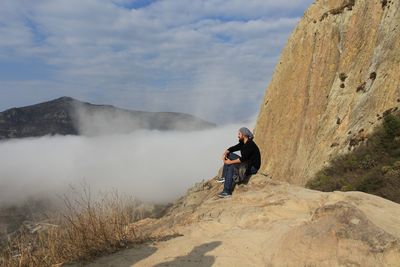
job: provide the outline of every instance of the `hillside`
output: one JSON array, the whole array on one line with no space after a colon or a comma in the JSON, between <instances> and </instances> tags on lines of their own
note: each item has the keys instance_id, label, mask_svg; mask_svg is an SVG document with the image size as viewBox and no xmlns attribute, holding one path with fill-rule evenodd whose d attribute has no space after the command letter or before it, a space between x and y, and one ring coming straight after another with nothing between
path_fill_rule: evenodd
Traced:
<instances>
[{"instance_id":1,"label":"hillside","mask_svg":"<svg viewBox=\"0 0 400 267\"><path fill-rule=\"evenodd\" d=\"M166 216L160 219L146 219L134 225L143 235L158 236L165 236L165 242L147 243L97 260L87 266L257 266L399 266L400 258L400 205L378 197L359 192L347 192L323 193L271 180L261 175L255 175L248 184L238 187L231 199L219 200L215 195L222 189L221 185L212 180L199 184L193 188L170 209Z\"/></svg>"},{"instance_id":2,"label":"hillside","mask_svg":"<svg viewBox=\"0 0 400 267\"><path fill-rule=\"evenodd\" d=\"M37 137L47 135L93 135L115 133L113 134L129 133L133 131L142 129L157 130L197 130L215 127L215 124L210 123L188 114L169 112L154 112L134 111L121 109L108 105L95 105L77 100L69 97L63 97L50 101L30 106L18 108L13 108L0 113L0 139L31 137Z\"/></svg>"},{"instance_id":3,"label":"hillside","mask_svg":"<svg viewBox=\"0 0 400 267\"><path fill-rule=\"evenodd\" d=\"M317 0L306 12L289 39L277 65L261 106L256 128L256 140L260 145L263 156L263 171L272 174L273 178L300 185L304 185L318 171L338 155L346 153L352 150L373 131L376 126L381 124L383 115L391 112L400 105L400 15L400 1L360 0Z\"/></svg>"},{"instance_id":4,"label":"hillside","mask_svg":"<svg viewBox=\"0 0 400 267\"><path fill-rule=\"evenodd\" d=\"M383 125L376 128L374 132L358 147L350 153L340 156L332 161L329 166L324 168L317 173L315 177L307 182L307 187L328 192L337 190L348 191L353 191L355 190L377 195L396 202L400 204L400 112L395 112L384 117Z\"/></svg>"}]
</instances>

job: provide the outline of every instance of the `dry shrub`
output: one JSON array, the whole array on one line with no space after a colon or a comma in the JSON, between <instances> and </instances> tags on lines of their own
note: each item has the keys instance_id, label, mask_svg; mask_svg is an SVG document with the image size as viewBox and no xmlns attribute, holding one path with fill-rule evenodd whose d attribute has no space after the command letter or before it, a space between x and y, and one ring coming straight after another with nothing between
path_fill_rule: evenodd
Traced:
<instances>
[{"instance_id":1,"label":"dry shrub","mask_svg":"<svg viewBox=\"0 0 400 267\"><path fill-rule=\"evenodd\" d=\"M148 208L134 199L122 197L115 191L93 198L86 185L81 192L73 197L64 197L65 209L50 223L37 225L36 229L29 229L23 228L10 238L2 251L2 258L0 258L0 266L53 266L68 262L86 262L98 256L114 252L119 249L127 247L131 244L142 241L129 224L141 218L148 212Z\"/></svg>"}]
</instances>

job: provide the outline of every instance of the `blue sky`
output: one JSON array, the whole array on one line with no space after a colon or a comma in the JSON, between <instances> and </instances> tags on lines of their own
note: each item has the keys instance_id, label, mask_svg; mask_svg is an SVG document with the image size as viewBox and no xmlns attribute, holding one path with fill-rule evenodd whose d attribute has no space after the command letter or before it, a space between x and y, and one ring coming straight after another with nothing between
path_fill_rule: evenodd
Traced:
<instances>
[{"instance_id":1,"label":"blue sky","mask_svg":"<svg viewBox=\"0 0 400 267\"><path fill-rule=\"evenodd\" d=\"M156 0L37 0L33 1L15 0L0 0L0 110L37 103L66 95L88 102L110 104L125 108L140 110L187 112L220 124L242 121L256 115L263 96L280 53L288 37L312 0L285 1L267 0Z\"/></svg>"}]
</instances>

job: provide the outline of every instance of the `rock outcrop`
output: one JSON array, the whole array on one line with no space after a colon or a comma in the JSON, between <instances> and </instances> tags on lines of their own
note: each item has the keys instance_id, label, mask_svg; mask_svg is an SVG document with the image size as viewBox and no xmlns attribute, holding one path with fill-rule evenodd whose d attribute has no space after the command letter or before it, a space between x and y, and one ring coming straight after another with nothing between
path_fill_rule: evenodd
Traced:
<instances>
[{"instance_id":1,"label":"rock outcrop","mask_svg":"<svg viewBox=\"0 0 400 267\"><path fill-rule=\"evenodd\" d=\"M342 192L326 193L310 190L278 181L274 181L262 175L257 175L252 177L248 185L238 186L230 199L217 199L216 194L223 189L221 185L212 180L198 185L189 190L188 194L177 201L165 216L160 219L145 219L132 226L142 234L154 237L171 237L163 242L150 243L97 260L89 266L269 266L393 266L400 266L400 205L379 197L359 192Z\"/></svg>"},{"instance_id":2,"label":"rock outcrop","mask_svg":"<svg viewBox=\"0 0 400 267\"><path fill-rule=\"evenodd\" d=\"M400 105L400 20L400 1L356 0L317 0L307 11L291 36L278 62L261 107L255 131L256 140L261 149L263 158L262 170L272 175L273 179L283 180L294 184L303 185L319 170L333 158L354 148L367 138L376 125L380 124L382 117L397 109Z\"/></svg>"}]
</instances>

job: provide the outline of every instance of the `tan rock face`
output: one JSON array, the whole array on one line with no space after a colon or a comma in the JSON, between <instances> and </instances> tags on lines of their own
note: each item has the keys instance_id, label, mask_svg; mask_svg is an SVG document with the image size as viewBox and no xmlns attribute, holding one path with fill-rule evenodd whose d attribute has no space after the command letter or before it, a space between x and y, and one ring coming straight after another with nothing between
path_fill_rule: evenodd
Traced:
<instances>
[{"instance_id":1,"label":"tan rock face","mask_svg":"<svg viewBox=\"0 0 400 267\"><path fill-rule=\"evenodd\" d=\"M238 185L230 199L217 199L216 194L222 190L222 185L214 181L208 181L193 188L173 206L165 216L160 219L148 219L135 224L137 234L143 234L153 236L169 236L165 242L150 243L95 262L91 266L328 266L361 266L365 267L386 266L400 266L400 205L379 197L359 192L339 192L327 193L314 191L283 182L270 180L261 175L254 175L248 185Z\"/></svg>"},{"instance_id":2,"label":"tan rock face","mask_svg":"<svg viewBox=\"0 0 400 267\"><path fill-rule=\"evenodd\" d=\"M303 185L332 158L339 154L347 152L366 138L376 125L381 123L384 112L400 106L400 1L360 0L317 0L307 11L290 38L281 56L261 107L255 131L256 140L262 152L262 170L272 175L273 179L283 180L296 184Z\"/></svg>"}]
</instances>

